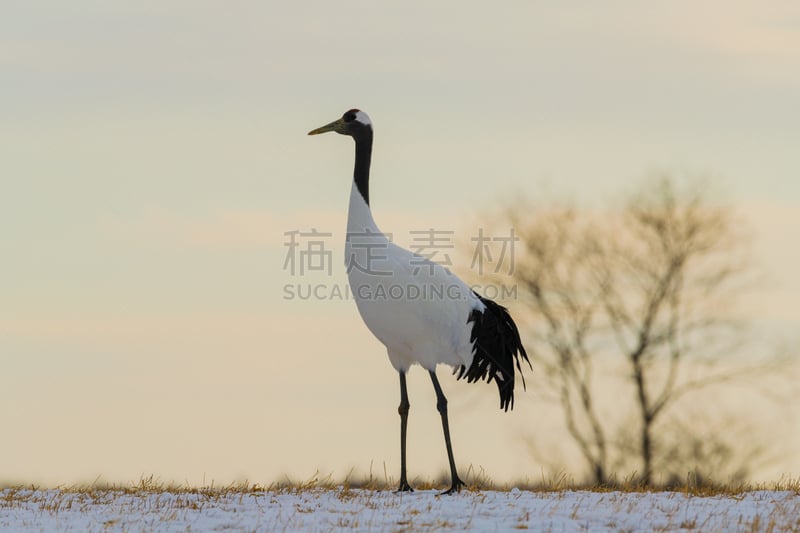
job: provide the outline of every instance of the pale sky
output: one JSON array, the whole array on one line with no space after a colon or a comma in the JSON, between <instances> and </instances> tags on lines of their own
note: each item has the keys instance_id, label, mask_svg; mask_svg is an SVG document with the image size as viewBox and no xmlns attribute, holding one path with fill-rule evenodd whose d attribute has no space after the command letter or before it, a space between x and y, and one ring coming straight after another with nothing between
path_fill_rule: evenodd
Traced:
<instances>
[{"instance_id":1,"label":"pale sky","mask_svg":"<svg viewBox=\"0 0 800 533\"><path fill-rule=\"evenodd\" d=\"M534 198L555 194L613 203L650 173L662 171L707 176L720 199L734 204L749 219L766 290L755 306L761 321L790 340L800 326L797 237L800 220L800 8L796 2L505 2L499 5L458 2L42 2L5 2L0 23L0 251L0 480L55 484L95 480L126 482L147 475L188 483L311 478L316 470L341 476L351 469L398 476L397 379L381 346L362 325L352 301L285 301L283 287L299 280L284 269L286 231L315 229L332 233L333 277L314 274L302 282L345 283L341 259L353 157L351 141L332 135L310 139L305 133L356 106L370 113L376 132L371 198L377 221L403 242L409 230L475 228L480 216L519 192ZM439 373L449 400L456 458L462 469L484 467L494 480L540 476L543 467L526 452L524 434L558 433L533 391L525 394L512 415L497 411L493 388L456 383L443 368ZM433 391L422 371L410 373L409 475L431 477L447 468ZM797 412L775 439L797 439ZM800 460L789 456L774 471L798 475Z\"/></svg>"}]
</instances>

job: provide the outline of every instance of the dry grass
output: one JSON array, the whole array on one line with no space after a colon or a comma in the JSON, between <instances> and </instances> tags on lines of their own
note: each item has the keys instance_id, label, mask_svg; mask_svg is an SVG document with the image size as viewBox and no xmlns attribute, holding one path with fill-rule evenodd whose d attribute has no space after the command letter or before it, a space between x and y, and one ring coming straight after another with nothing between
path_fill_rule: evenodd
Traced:
<instances>
[{"instance_id":1,"label":"dry grass","mask_svg":"<svg viewBox=\"0 0 800 533\"><path fill-rule=\"evenodd\" d=\"M322 476L318 471L308 479L302 480L285 479L267 484L253 483L246 480L223 485L211 484L199 487L164 481L153 475L143 476L137 481L122 485L96 481L89 483L51 487L42 487L35 485L0 483L0 490L5 490L3 499L8 499L9 495L22 490L33 491L53 489L65 494L84 494L88 496L96 496L108 492L135 495L161 493L198 495L210 498L226 496L265 493L289 494L306 492L310 490L332 490L347 491L355 489L382 491L395 489L398 483L391 477L376 478L371 473L360 477L349 475L339 481L331 475ZM487 491L507 492L513 489L543 493L567 491L610 492L676 492L691 496L734 496L757 491L785 491L800 495L800 478L784 478L777 481L765 483L737 482L726 484L699 481L690 474L683 483L671 483L660 485L642 485L634 477L601 485L575 482L565 474L533 481L527 478L509 483L497 483L490 479L483 470L476 471L470 467L466 475L461 476L465 481L467 490L472 492ZM413 478L410 485L420 490L444 489L450 486L450 474L443 473L433 479Z\"/></svg>"},{"instance_id":2,"label":"dry grass","mask_svg":"<svg viewBox=\"0 0 800 533\"><path fill-rule=\"evenodd\" d=\"M507 483L497 483L490 479L483 470L474 471L471 467L462 478L466 484L466 490L473 492L484 491L493 491L506 492L514 489L538 493L548 493L566 491L612 492L635 493L673 492L691 496L735 496L750 492L761 491L785 491L800 495L800 478L784 478L774 482L758 483L737 481L726 484L702 480L690 473L682 482L673 481L668 483L645 485L641 484L635 476L601 485L577 482L565 474L534 480L527 478ZM379 479L370 474L362 477L347 476L342 480L334 480L331 475L320 477L318 473L307 480L301 481L286 479L266 486L264 490L296 492L311 489L323 489L330 490L341 489L395 490L398 482L389 476ZM435 478L412 478L409 483L419 490L448 489L450 482L449 474L444 472Z\"/></svg>"},{"instance_id":3,"label":"dry grass","mask_svg":"<svg viewBox=\"0 0 800 533\"><path fill-rule=\"evenodd\" d=\"M377 478L371 474L358 477L350 475L341 480L334 479L331 474L323 476L318 472L308 479L302 480L285 479L267 484L252 483L246 480L223 485L211 484L199 487L163 481L153 475L142 477L137 481L122 485L96 481L92 483L47 487L17 484L0 484L4 500L20 491L38 491L52 489L64 494L83 494L94 497L109 492L131 495L166 493L181 495L191 494L211 498L264 493L285 494L296 494L314 490L339 491L343 493L356 489L379 491L396 490L397 483L391 476ZM490 479L483 470L474 471L471 467L462 477L466 484L466 490L471 492L490 491L506 492L514 489L537 493L548 493L568 491L643 493L672 492L701 497L722 496L734 497L746 493L758 491L773 491L790 492L800 496L800 478L786 478L767 483L737 482L726 484L700 481L689 473L683 483L671 483L659 485L642 485L633 477L601 485L576 482L565 474L533 481L527 478L508 483L497 483ZM443 473L435 478L413 478L410 485L419 490L442 490L449 487L449 474Z\"/></svg>"}]
</instances>

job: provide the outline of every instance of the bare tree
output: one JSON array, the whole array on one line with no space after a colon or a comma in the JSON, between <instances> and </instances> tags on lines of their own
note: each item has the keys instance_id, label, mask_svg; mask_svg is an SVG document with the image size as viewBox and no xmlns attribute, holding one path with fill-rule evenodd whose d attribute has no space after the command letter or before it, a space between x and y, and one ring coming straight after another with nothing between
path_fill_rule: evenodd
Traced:
<instances>
[{"instance_id":1,"label":"bare tree","mask_svg":"<svg viewBox=\"0 0 800 533\"><path fill-rule=\"evenodd\" d=\"M754 371L754 365L735 360L741 346L741 323L732 312L748 281L747 243L730 208L711 205L700 191L679 192L670 179L661 179L633 198L621 212L579 212L569 207L532 213L529 206L519 205L508 212L509 221L517 229L522 245L514 274L523 304L531 311L527 337L537 370L542 372L563 412L565 426L585 460L595 482L606 483L613 469L638 457L638 480L651 485L656 464L666 473L670 464L680 469L687 454L675 449L682 444L667 436L668 414L682 398ZM598 372L611 374L617 379L597 379Z\"/></svg>"},{"instance_id":2,"label":"bare tree","mask_svg":"<svg viewBox=\"0 0 800 533\"><path fill-rule=\"evenodd\" d=\"M593 382L592 329L601 306L602 286L595 281L594 265L600 263L601 251L594 239L591 228L570 209L551 211L545 218L537 218L531 223L526 223L517 210L511 212L511 221L519 233L525 250L513 274L529 299L529 308L534 314L531 331L534 342L533 352L537 366L548 376L563 410L567 430L579 447L596 481L603 482L607 481L609 461L606 430L594 401Z\"/></svg>"}]
</instances>

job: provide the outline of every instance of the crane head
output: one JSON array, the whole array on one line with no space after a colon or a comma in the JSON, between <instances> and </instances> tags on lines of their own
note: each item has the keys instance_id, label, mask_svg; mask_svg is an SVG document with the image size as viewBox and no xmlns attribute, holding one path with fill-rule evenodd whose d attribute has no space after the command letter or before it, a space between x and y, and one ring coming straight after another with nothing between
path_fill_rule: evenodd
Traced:
<instances>
[{"instance_id":1,"label":"crane head","mask_svg":"<svg viewBox=\"0 0 800 533\"><path fill-rule=\"evenodd\" d=\"M353 137L358 137L368 131L371 132L372 128L372 124L370 119L366 113L358 109L351 109L344 113L342 117L328 124L313 130L308 133L308 135L315 135L333 131L343 135L347 135Z\"/></svg>"}]
</instances>

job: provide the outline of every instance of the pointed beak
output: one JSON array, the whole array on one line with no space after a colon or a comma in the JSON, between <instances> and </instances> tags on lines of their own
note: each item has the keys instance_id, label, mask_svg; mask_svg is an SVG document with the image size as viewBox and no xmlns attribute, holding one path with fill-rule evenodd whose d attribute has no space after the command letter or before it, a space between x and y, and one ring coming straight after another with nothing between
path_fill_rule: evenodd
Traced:
<instances>
[{"instance_id":1,"label":"pointed beak","mask_svg":"<svg viewBox=\"0 0 800 533\"><path fill-rule=\"evenodd\" d=\"M332 131L339 132L343 129L344 121L340 118L328 124L313 130L308 133L308 135L316 135Z\"/></svg>"}]
</instances>

